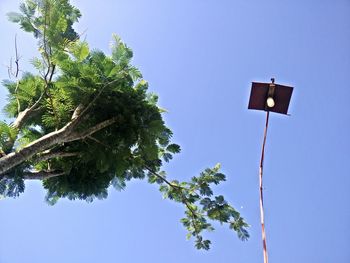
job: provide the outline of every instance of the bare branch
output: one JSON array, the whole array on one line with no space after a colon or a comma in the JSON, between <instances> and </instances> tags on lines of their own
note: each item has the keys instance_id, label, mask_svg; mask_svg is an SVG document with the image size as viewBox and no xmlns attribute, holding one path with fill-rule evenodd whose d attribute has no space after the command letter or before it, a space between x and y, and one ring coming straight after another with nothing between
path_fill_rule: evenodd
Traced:
<instances>
[{"instance_id":1,"label":"bare branch","mask_svg":"<svg viewBox=\"0 0 350 263\"><path fill-rule=\"evenodd\" d=\"M12 127L19 129L20 129L23 124L25 120L29 115L30 111L30 108L28 108L18 113L17 117L13 123L12 122Z\"/></svg>"},{"instance_id":2,"label":"bare branch","mask_svg":"<svg viewBox=\"0 0 350 263\"><path fill-rule=\"evenodd\" d=\"M75 109L72 115L71 120L76 120L81 114L84 109L84 105L80 103Z\"/></svg>"},{"instance_id":3,"label":"bare branch","mask_svg":"<svg viewBox=\"0 0 350 263\"><path fill-rule=\"evenodd\" d=\"M52 64L52 67L50 75L48 80L49 84L52 80L53 76L55 72L56 65L54 64Z\"/></svg>"},{"instance_id":4,"label":"bare branch","mask_svg":"<svg viewBox=\"0 0 350 263\"><path fill-rule=\"evenodd\" d=\"M18 54L17 41L17 35L15 35L15 60L16 68L15 75L16 79L18 77L19 69L19 58Z\"/></svg>"}]
</instances>

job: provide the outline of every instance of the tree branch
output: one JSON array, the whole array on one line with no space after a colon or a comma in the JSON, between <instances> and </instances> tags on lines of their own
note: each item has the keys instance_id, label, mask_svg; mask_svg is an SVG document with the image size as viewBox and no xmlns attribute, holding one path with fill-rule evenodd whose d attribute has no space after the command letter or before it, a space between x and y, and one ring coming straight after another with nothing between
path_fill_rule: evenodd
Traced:
<instances>
[{"instance_id":1,"label":"tree branch","mask_svg":"<svg viewBox=\"0 0 350 263\"><path fill-rule=\"evenodd\" d=\"M23 174L22 178L25 180L42 180L51 178L61 176L66 174L67 173L59 170L48 170L46 171L27 171L23 172ZM1 175L0 176L0 180L5 179L13 179L13 177L8 174L3 174Z\"/></svg>"},{"instance_id":2,"label":"tree branch","mask_svg":"<svg viewBox=\"0 0 350 263\"><path fill-rule=\"evenodd\" d=\"M57 124L58 120L57 114L53 104L52 98L48 92L49 83L51 82L55 71L55 65L50 63L48 66L48 70L44 77L45 85L44 89L41 95L38 99L33 105L18 113L17 117L12 125L15 128L20 129L25 122L33 113L39 105L45 94L49 96L51 105L53 108L56 121ZM73 122L70 124L75 126L79 123L86 113L92 106L102 93L105 88L109 85L114 83L119 80L116 79L104 84L100 89L96 95L84 109L83 104L79 104L75 110L72 116ZM85 139L85 137L92 134L97 131L93 131L87 135L83 135ZM17 85L18 87L19 83L18 81ZM12 142L12 146L15 141ZM76 137L81 137L80 135ZM77 140L76 138L72 140ZM18 106L19 108L19 101Z\"/></svg>"},{"instance_id":3,"label":"tree branch","mask_svg":"<svg viewBox=\"0 0 350 263\"><path fill-rule=\"evenodd\" d=\"M112 149L112 147L100 141L94 137L90 135L91 136L87 136L87 138L103 146L107 149Z\"/></svg>"},{"instance_id":4,"label":"tree branch","mask_svg":"<svg viewBox=\"0 0 350 263\"><path fill-rule=\"evenodd\" d=\"M79 153L77 152L54 152L46 151L42 153L37 155L37 156L33 158L33 162L36 163L43 161L45 161L53 158L64 157L73 157L79 155Z\"/></svg>"},{"instance_id":5,"label":"tree branch","mask_svg":"<svg viewBox=\"0 0 350 263\"><path fill-rule=\"evenodd\" d=\"M162 176L149 167L146 166L146 169L154 175L160 179L165 183L178 191L180 191L182 201L190 212L192 216L193 220L191 222L192 226L194 229L196 233L196 236L198 236L198 232L199 232L196 224L194 220L198 217L197 214L192 208L189 203L188 199L184 193L181 191L185 189L185 188L174 184L170 182Z\"/></svg>"},{"instance_id":6,"label":"tree branch","mask_svg":"<svg viewBox=\"0 0 350 263\"><path fill-rule=\"evenodd\" d=\"M176 185L175 185L170 182L164 177L159 174L149 167L147 166L145 166L146 169L158 178L162 180L162 181L168 185L173 188L180 188L180 189L183 187Z\"/></svg>"},{"instance_id":7,"label":"tree branch","mask_svg":"<svg viewBox=\"0 0 350 263\"><path fill-rule=\"evenodd\" d=\"M104 84L100 89L96 95L89 103L85 108L83 108L83 104L79 104L76 110L79 108L79 114L73 114L74 117L75 115L77 120L78 120L84 116L84 115L92 106L100 96L105 88L109 85L114 83L118 81L118 79L115 79L111 81Z\"/></svg>"},{"instance_id":8,"label":"tree branch","mask_svg":"<svg viewBox=\"0 0 350 263\"><path fill-rule=\"evenodd\" d=\"M104 121L90 128L83 132L73 132L73 130L76 126L77 119L73 120L60 129L56 131L49 133L34 141L29 144L25 147L21 149L17 152L13 152L1 158L0 159L0 174L4 173L34 156L34 155L46 150L57 144L79 140L83 139L104 128L116 122L117 116L112 118Z\"/></svg>"},{"instance_id":9,"label":"tree branch","mask_svg":"<svg viewBox=\"0 0 350 263\"><path fill-rule=\"evenodd\" d=\"M66 174L65 172L61 171L37 171L33 172L24 172L23 179L26 180L43 180L55 177L61 176Z\"/></svg>"},{"instance_id":10,"label":"tree branch","mask_svg":"<svg viewBox=\"0 0 350 263\"><path fill-rule=\"evenodd\" d=\"M13 152L1 158L0 159L0 174L2 174L14 167L29 159L36 154L50 148L54 145L65 142L72 130L72 122L68 122L65 126L58 130L47 134L36 140L31 143L17 152Z\"/></svg>"},{"instance_id":11,"label":"tree branch","mask_svg":"<svg viewBox=\"0 0 350 263\"><path fill-rule=\"evenodd\" d=\"M68 139L66 142L74 141L84 139L89 136L109 126L117 121L117 117L114 117L99 123L96 125L82 132L77 132L70 134Z\"/></svg>"},{"instance_id":12,"label":"tree branch","mask_svg":"<svg viewBox=\"0 0 350 263\"><path fill-rule=\"evenodd\" d=\"M16 67L15 76L17 79L19 72L19 58L18 54L17 41L17 35L15 35L15 61Z\"/></svg>"},{"instance_id":13,"label":"tree branch","mask_svg":"<svg viewBox=\"0 0 350 263\"><path fill-rule=\"evenodd\" d=\"M80 103L75 109L72 115L71 120L75 120L79 118L77 117L80 117L82 112L84 109L84 105Z\"/></svg>"},{"instance_id":14,"label":"tree branch","mask_svg":"<svg viewBox=\"0 0 350 263\"><path fill-rule=\"evenodd\" d=\"M18 115L20 112L20 103L18 97L17 90L18 92L19 85L20 83L18 78L19 70L19 59L18 55L17 40L17 35L15 35L15 60L16 68L15 73L11 73L13 74L15 78L17 83L16 84L15 92L17 104L17 109Z\"/></svg>"},{"instance_id":15,"label":"tree branch","mask_svg":"<svg viewBox=\"0 0 350 263\"><path fill-rule=\"evenodd\" d=\"M186 196L182 191L183 190L185 190L185 188L177 185L175 185L167 180L167 179L157 173L150 168L146 166L146 169L152 173L154 175L160 179L168 185L173 188L179 190L177 191L181 191L181 197L182 201L186 206L188 208L192 215L193 219L197 218L197 214L196 213L191 207ZM194 225L196 232L197 230L197 229Z\"/></svg>"},{"instance_id":16,"label":"tree branch","mask_svg":"<svg viewBox=\"0 0 350 263\"><path fill-rule=\"evenodd\" d=\"M52 80L52 78L54 74L55 69L55 65L53 65L53 66L50 77L49 78L49 83L46 79L47 77L46 75L44 79L46 84L43 91L40 96L35 103L31 106L22 111L20 111L20 106L19 101L17 98L18 108L18 113L17 117L13 123L12 126L15 128L20 129L24 123L33 113L36 110L44 96L47 92L49 84ZM17 90L19 85L19 81L17 81L16 94L17 96ZM57 120L57 115L54 110L54 111L56 118L56 122ZM52 99L50 96L51 102L52 104Z\"/></svg>"},{"instance_id":17,"label":"tree branch","mask_svg":"<svg viewBox=\"0 0 350 263\"><path fill-rule=\"evenodd\" d=\"M18 113L17 117L13 123L12 122L12 127L19 129L21 128L24 123L32 114L36 109L39 104L43 98L45 94L45 90L44 90L38 99L33 105Z\"/></svg>"}]
</instances>

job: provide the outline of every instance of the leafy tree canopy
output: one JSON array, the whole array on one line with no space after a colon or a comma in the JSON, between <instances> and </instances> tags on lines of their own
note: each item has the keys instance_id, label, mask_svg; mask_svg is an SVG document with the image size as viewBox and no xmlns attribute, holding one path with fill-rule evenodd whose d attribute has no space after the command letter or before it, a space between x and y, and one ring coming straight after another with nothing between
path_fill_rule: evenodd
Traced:
<instances>
[{"instance_id":1,"label":"leafy tree canopy","mask_svg":"<svg viewBox=\"0 0 350 263\"><path fill-rule=\"evenodd\" d=\"M157 106L157 95L147 91L148 85L139 70L131 64L133 52L118 36L114 35L110 56L98 50L90 50L88 43L82 40L72 26L81 16L80 11L71 5L68 0L27 0L20 5L20 13L12 12L8 14L9 20L18 24L25 31L33 34L37 41L39 56L31 61L37 73L19 73L17 53L14 67L10 68L11 78L2 83L8 92L8 102L4 109L8 117L15 121L10 123L0 122L0 192L2 196L15 197L25 190L24 180L42 180L43 186L47 191L47 201L52 204L65 197L71 200L82 199L90 202L95 198L103 199L107 197L107 189L112 185L118 190L125 188L128 181L132 179L147 179L150 184L157 184L164 197L184 205L185 215L182 222L188 231L188 238L194 236L197 249L209 249L210 241L203 238L202 234L204 230L213 230L211 222L216 221L227 225L237 233L239 238L243 240L248 239L247 224L236 210L220 195L214 195L212 186L225 181L225 176L219 172L219 165L204 171L187 182L168 180L162 168L162 164L171 160L174 154L180 152L180 146L171 142L172 132L165 124L162 117L163 110Z\"/></svg>"}]
</instances>

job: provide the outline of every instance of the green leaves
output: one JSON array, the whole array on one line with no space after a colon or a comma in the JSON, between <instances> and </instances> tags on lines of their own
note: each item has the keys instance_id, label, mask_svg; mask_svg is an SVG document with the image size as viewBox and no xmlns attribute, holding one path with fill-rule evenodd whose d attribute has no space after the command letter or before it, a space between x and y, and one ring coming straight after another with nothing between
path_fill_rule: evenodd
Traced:
<instances>
[{"instance_id":1,"label":"green leaves","mask_svg":"<svg viewBox=\"0 0 350 263\"><path fill-rule=\"evenodd\" d=\"M89 47L87 42L80 42L76 41L78 42L73 42L69 49L70 51L77 60L78 62L82 62L89 54Z\"/></svg>"},{"instance_id":2,"label":"green leaves","mask_svg":"<svg viewBox=\"0 0 350 263\"><path fill-rule=\"evenodd\" d=\"M166 147L166 151L173 153L173 154L178 153L182 150L181 149L179 145L175 144L171 144Z\"/></svg>"},{"instance_id":3,"label":"green leaves","mask_svg":"<svg viewBox=\"0 0 350 263\"><path fill-rule=\"evenodd\" d=\"M120 191L125 189L126 185L125 179L121 177L117 177L117 176L113 178L111 182L112 186L118 191Z\"/></svg>"},{"instance_id":4,"label":"green leaves","mask_svg":"<svg viewBox=\"0 0 350 263\"><path fill-rule=\"evenodd\" d=\"M22 17L22 15L16 12L11 12L7 13L8 18L10 22L12 22L17 23L21 21Z\"/></svg>"},{"instance_id":5,"label":"green leaves","mask_svg":"<svg viewBox=\"0 0 350 263\"><path fill-rule=\"evenodd\" d=\"M249 235L246 229L248 225L236 210L226 201L222 195L217 195L212 198L213 192L211 185L214 184L218 184L225 179L225 176L219 172L220 165L218 163L214 168L210 169L208 168L197 177L193 177L190 182L167 181L164 174L157 173L152 170L149 174L149 183L160 183L160 190L163 194L163 197L183 204L185 208L185 217L181 219L181 222L188 231L187 238L195 237L195 248L209 250L211 242L203 238L203 232L215 230L209 221L216 221L222 224L227 224L229 228L237 232L238 237L242 240L247 240Z\"/></svg>"},{"instance_id":6,"label":"green leaves","mask_svg":"<svg viewBox=\"0 0 350 263\"><path fill-rule=\"evenodd\" d=\"M15 141L18 133L18 130L9 125L4 122L0 121L0 156L5 153L9 153L12 150L11 147L13 144L14 143L10 143Z\"/></svg>"},{"instance_id":7,"label":"green leaves","mask_svg":"<svg viewBox=\"0 0 350 263\"><path fill-rule=\"evenodd\" d=\"M21 11L25 14L24 15L15 12L11 12L7 14L9 21L16 23L19 23L21 28L25 31L28 32L32 32L36 38L38 37L40 33L38 29L33 25L33 20L31 19L34 14L32 11L33 10L27 10L27 6L25 4L21 4L20 7Z\"/></svg>"},{"instance_id":8,"label":"green leaves","mask_svg":"<svg viewBox=\"0 0 350 263\"><path fill-rule=\"evenodd\" d=\"M5 111L8 115L8 117L15 117L19 113L18 110L22 111L31 106L38 100L42 93L44 89L44 81L39 76L35 76L29 73L24 73L22 79L18 83L7 81L3 82L4 86L8 89L9 94L8 95L8 99L9 103L5 107Z\"/></svg>"},{"instance_id":9,"label":"green leaves","mask_svg":"<svg viewBox=\"0 0 350 263\"><path fill-rule=\"evenodd\" d=\"M37 3L36 2L31 0L27 0L26 3L21 3L19 7L20 10L25 16L30 17L34 15L37 7Z\"/></svg>"},{"instance_id":10,"label":"green leaves","mask_svg":"<svg viewBox=\"0 0 350 263\"><path fill-rule=\"evenodd\" d=\"M195 245L197 249L200 249L209 250L210 248L211 241L209 240L203 240L203 238L202 237L198 237L195 242Z\"/></svg>"},{"instance_id":11,"label":"green leaves","mask_svg":"<svg viewBox=\"0 0 350 263\"><path fill-rule=\"evenodd\" d=\"M213 231L213 221L228 226L243 240L248 239L247 224L237 211L228 203L222 195L215 195L213 186L225 181L225 175L219 172L220 165L207 169L187 182L167 179L165 172L161 169L164 161L169 162L181 149L179 145L171 142L172 131L165 125L162 114L165 111L158 106L158 94L148 92L148 83L143 79L140 71L130 63L134 53L117 35L113 35L110 56L98 50L90 51L87 41L79 41L79 36L72 26L81 16L78 9L69 4L69 0L25 0L20 7L20 13L8 13L9 20L19 24L24 31L31 32L38 41L38 47L41 57L32 59L33 66L39 71L38 75L26 73L15 82L7 81L3 84L8 90L8 104L4 107L9 117L25 117L17 129L0 121L0 138L1 156L39 142L43 137L52 139L49 147L40 146L40 151L33 153L22 163L0 178L0 195L15 197L24 190L23 178L30 172L42 173L45 178L42 183L47 192L46 200L50 204L55 204L60 198L79 199L91 202L95 199L105 199L108 195L108 188L112 186L119 191L125 189L127 182L133 179L147 179L150 184L158 184L163 197L183 205L185 215L181 222L188 231L187 238L195 238L195 246L199 249L209 250L211 242L203 236L206 231Z\"/></svg>"},{"instance_id":12,"label":"green leaves","mask_svg":"<svg viewBox=\"0 0 350 263\"><path fill-rule=\"evenodd\" d=\"M5 197L10 197L14 198L19 196L19 194L24 192L25 187L24 182L22 179L18 178L14 179L1 179L0 182L0 196Z\"/></svg>"},{"instance_id":13,"label":"green leaves","mask_svg":"<svg viewBox=\"0 0 350 263\"><path fill-rule=\"evenodd\" d=\"M25 128L21 129L20 138L19 136L18 143L16 150L17 150L24 147L35 140L38 139L43 136L43 133L39 130L34 127L27 127L29 128Z\"/></svg>"},{"instance_id":14,"label":"green leaves","mask_svg":"<svg viewBox=\"0 0 350 263\"><path fill-rule=\"evenodd\" d=\"M123 43L120 37L114 34L113 35L113 42L111 43L112 57L113 61L122 68L128 65L133 55L133 54L132 50L125 45L125 43Z\"/></svg>"},{"instance_id":15,"label":"green leaves","mask_svg":"<svg viewBox=\"0 0 350 263\"><path fill-rule=\"evenodd\" d=\"M18 167L14 169L7 173L7 177L5 178L1 178L0 181L0 197L4 198L5 197L10 197L15 198L19 196L20 194L24 192L25 188L24 180L22 179L23 167Z\"/></svg>"},{"instance_id":16,"label":"green leaves","mask_svg":"<svg viewBox=\"0 0 350 263\"><path fill-rule=\"evenodd\" d=\"M7 14L8 18L11 22L18 23L23 30L27 32L33 33L35 38L39 39L39 49L46 60L55 52L64 50L67 43L77 40L79 37L73 28L73 24L78 21L78 20L81 15L78 9L69 4L68 0L38 0L34 1L30 0L26 0L20 6L20 13L11 12Z\"/></svg>"}]
</instances>

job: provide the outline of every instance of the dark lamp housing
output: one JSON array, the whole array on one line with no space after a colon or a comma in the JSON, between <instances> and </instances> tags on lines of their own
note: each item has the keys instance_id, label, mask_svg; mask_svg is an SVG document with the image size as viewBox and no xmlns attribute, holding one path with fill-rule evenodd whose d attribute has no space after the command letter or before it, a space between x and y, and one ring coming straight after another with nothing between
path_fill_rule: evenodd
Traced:
<instances>
[{"instance_id":1,"label":"dark lamp housing","mask_svg":"<svg viewBox=\"0 0 350 263\"><path fill-rule=\"evenodd\" d=\"M251 91L248 108L249 109L268 111L283 114L287 114L289 105L293 91L293 87L286 86L277 84L274 83L274 79L271 79L273 83L268 83L252 82L252 86Z\"/></svg>"}]
</instances>

